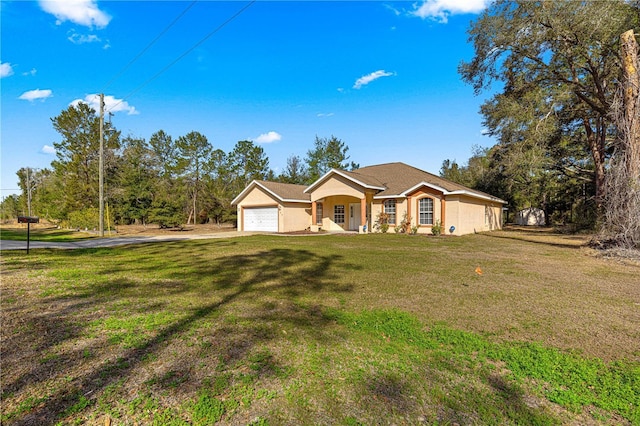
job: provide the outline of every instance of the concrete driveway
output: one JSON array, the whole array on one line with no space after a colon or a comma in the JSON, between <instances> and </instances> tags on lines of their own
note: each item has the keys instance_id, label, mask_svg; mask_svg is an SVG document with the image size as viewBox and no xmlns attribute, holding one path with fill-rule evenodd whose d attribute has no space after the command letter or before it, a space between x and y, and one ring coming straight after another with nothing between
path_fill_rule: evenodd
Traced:
<instances>
[{"instance_id":1,"label":"concrete driveway","mask_svg":"<svg viewBox=\"0 0 640 426\"><path fill-rule=\"evenodd\" d=\"M124 245L160 242L182 241L200 239L231 238L256 234L256 232L243 232L231 231L206 234L178 236L146 236L124 237L91 238L74 242L55 242L31 241L28 248L33 249L50 248L59 249L70 249L91 248L112 247ZM0 240L0 250L27 250L27 241Z\"/></svg>"}]
</instances>

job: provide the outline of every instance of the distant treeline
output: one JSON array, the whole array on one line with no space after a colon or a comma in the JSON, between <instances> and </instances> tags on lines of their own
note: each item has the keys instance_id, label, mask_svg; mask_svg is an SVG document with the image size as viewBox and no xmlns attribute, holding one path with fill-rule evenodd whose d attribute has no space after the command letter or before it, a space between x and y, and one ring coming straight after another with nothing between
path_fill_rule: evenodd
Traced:
<instances>
[{"instance_id":1,"label":"distant treeline","mask_svg":"<svg viewBox=\"0 0 640 426\"><path fill-rule=\"evenodd\" d=\"M253 180L274 180L287 183L306 184L312 182L332 168L355 169L358 165L348 161L348 147L335 136L324 138L318 137L304 159L297 156L290 156L282 173L276 174L269 166L269 160L261 146L246 140L237 142L229 153L215 148L206 136L196 131L175 138L160 130L147 139L122 135L111 123L104 123L104 191L108 224L157 224L163 227L171 227L191 223L212 223L235 222L237 209L229 203ZM94 110L85 104L81 103L65 110L51 121L55 129L63 138L54 145L57 155L50 168L38 169L23 167L18 172L21 195L8 197L2 202L2 215L6 220L22 214L29 214L71 227L94 228L98 227L99 187L99 118Z\"/></svg>"}]
</instances>

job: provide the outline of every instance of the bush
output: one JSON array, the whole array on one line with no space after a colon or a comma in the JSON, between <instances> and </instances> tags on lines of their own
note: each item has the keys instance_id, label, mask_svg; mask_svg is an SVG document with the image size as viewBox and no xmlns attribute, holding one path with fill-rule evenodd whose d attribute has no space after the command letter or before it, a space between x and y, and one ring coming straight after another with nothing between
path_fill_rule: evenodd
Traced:
<instances>
[{"instance_id":1,"label":"bush","mask_svg":"<svg viewBox=\"0 0 640 426\"><path fill-rule=\"evenodd\" d=\"M383 233L387 233L389 226L388 222L389 218L389 214L388 214L384 212L380 212L377 216L374 225L374 229L379 231Z\"/></svg>"},{"instance_id":2,"label":"bush","mask_svg":"<svg viewBox=\"0 0 640 426\"><path fill-rule=\"evenodd\" d=\"M431 232L434 236L438 236L441 235L442 231L442 226L440 221L438 220L437 219L433 225L432 224Z\"/></svg>"},{"instance_id":3,"label":"bush","mask_svg":"<svg viewBox=\"0 0 640 426\"><path fill-rule=\"evenodd\" d=\"M97 229L99 226L99 209L95 208L86 208L78 211L74 211L68 214L68 218L62 225L70 228L87 229Z\"/></svg>"},{"instance_id":4,"label":"bush","mask_svg":"<svg viewBox=\"0 0 640 426\"><path fill-rule=\"evenodd\" d=\"M160 201L152 206L149 216L149 222L158 224L162 228L179 227L184 221L184 216L179 207L166 201Z\"/></svg>"}]
</instances>

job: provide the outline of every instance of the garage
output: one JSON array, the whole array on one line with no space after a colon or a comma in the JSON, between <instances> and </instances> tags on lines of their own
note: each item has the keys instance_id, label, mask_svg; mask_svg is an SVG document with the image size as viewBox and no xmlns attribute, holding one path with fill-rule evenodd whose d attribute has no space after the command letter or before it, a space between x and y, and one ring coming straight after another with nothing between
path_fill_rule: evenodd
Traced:
<instances>
[{"instance_id":1,"label":"garage","mask_svg":"<svg viewBox=\"0 0 640 426\"><path fill-rule=\"evenodd\" d=\"M244 225L243 229L246 231L255 231L278 232L278 207L255 207L251 208L244 208Z\"/></svg>"}]
</instances>

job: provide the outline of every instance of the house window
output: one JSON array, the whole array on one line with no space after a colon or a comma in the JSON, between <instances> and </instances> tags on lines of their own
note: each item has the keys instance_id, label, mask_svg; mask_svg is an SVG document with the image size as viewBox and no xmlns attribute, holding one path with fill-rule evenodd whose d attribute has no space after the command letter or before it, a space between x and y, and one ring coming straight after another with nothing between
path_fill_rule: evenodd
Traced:
<instances>
[{"instance_id":1,"label":"house window","mask_svg":"<svg viewBox=\"0 0 640 426\"><path fill-rule=\"evenodd\" d=\"M334 222L338 224L344 224L345 222L345 206L343 205L335 205L334 208Z\"/></svg>"},{"instance_id":2,"label":"house window","mask_svg":"<svg viewBox=\"0 0 640 426\"><path fill-rule=\"evenodd\" d=\"M388 215L388 219L386 223L394 225L396 222L396 200L392 199L388 200L384 200L384 212Z\"/></svg>"},{"instance_id":3,"label":"house window","mask_svg":"<svg viewBox=\"0 0 640 426\"><path fill-rule=\"evenodd\" d=\"M321 203L316 203L316 224L318 225L322 225L323 211L323 204Z\"/></svg>"},{"instance_id":4,"label":"house window","mask_svg":"<svg viewBox=\"0 0 640 426\"><path fill-rule=\"evenodd\" d=\"M419 225L433 225L433 199L429 198L423 198L419 200Z\"/></svg>"}]
</instances>

